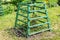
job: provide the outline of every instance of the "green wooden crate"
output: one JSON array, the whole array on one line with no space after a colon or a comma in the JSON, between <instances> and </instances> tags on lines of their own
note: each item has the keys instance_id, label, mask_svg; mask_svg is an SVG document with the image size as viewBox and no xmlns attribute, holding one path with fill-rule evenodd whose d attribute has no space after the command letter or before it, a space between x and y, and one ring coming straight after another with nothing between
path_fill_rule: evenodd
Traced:
<instances>
[{"instance_id":1,"label":"green wooden crate","mask_svg":"<svg viewBox=\"0 0 60 40\"><path fill-rule=\"evenodd\" d=\"M17 9L18 9L16 15L15 28L19 29L19 31L23 34L28 37L28 36L39 33L39 32L43 32L49 30L51 30L50 24L48 16L48 13L46 8L46 4L43 2L36 2L34 3L28 3L30 4L26 3L19 3Z\"/></svg>"}]
</instances>

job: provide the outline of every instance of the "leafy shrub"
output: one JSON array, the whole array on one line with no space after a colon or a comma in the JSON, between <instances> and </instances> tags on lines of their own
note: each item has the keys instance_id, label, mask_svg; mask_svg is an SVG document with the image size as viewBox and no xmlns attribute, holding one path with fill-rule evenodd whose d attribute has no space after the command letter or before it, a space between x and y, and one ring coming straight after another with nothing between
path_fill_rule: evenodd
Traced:
<instances>
[{"instance_id":1,"label":"leafy shrub","mask_svg":"<svg viewBox=\"0 0 60 40\"><path fill-rule=\"evenodd\" d=\"M58 0L58 5L60 5L60 0Z\"/></svg>"},{"instance_id":2,"label":"leafy shrub","mask_svg":"<svg viewBox=\"0 0 60 40\"><path fill-rule=\"evenodd\" d=\"M36 0L39 2L40 1L45 2L49 5L48 6L54 7L52 6L57 6L57 4L58 0ZM48 2L47 3L47 1L48 1ZM59 0L59 1L60 1L60 0Z\"/></svg>"},{"instance_id":3,"label":"leafy shrub","mask_svg":"<svg viewBox=\"0 0 60 40\"><path fill-rule=\"evenodd\" d=\"M11 4L5 4L7 5L3 5L4 14L11 14L14 10L14 6Z\"/></svg>"}]
</instances>

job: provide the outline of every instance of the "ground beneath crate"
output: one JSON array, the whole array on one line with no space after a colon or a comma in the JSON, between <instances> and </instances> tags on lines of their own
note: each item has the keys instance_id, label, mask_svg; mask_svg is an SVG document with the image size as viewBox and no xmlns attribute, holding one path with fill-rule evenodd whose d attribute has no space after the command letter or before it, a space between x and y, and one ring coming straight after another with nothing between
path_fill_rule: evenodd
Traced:
<instances>
[{"instance_id":1,"label":"ground beneath crate","mask_svg":"<svg viewBox=\"0 0 60 40\"><path fill-rule=\"evenodd\" d=\"M22 36L21 35L19 32L20 35L18 37L15 33L14 35L14 31L17 31L12 29L7 29L5 30L0 31L0 40L39 40L48 39L52 39L56 34L52 32L47 31L45 32L34 35L33 35L28 38L26 38Z\"/></svg>"}]
</instances>

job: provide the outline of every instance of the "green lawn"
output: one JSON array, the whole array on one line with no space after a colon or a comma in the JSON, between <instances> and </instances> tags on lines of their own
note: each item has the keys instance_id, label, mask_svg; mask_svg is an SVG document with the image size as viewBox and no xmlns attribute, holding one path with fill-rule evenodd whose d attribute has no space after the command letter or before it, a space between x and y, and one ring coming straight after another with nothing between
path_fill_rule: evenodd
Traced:
<instances>
[{"instance_id":1,"label":"green lawn","mask_svg":"<svg viewBox=\"0 0 60 40\"><path fill-rule=\"evenodd\" d=\"M0 40L60 40L60 7L55 7L53 8L49 8L48 11L51 24L52 31L50 32L45 32L32 36L31 37L27 39L24 37L18 37L15 35L14 35L12 30L10 29L14 27L15 17L16 14L12 13L12 14L5 15L1 17L0 18Z\"/></svg>"}]
</instances>

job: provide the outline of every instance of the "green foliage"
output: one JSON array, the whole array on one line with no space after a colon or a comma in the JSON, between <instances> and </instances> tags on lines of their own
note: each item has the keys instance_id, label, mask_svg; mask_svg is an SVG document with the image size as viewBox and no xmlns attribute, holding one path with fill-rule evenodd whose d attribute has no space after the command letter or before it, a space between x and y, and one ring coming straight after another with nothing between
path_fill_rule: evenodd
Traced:
<instances>
[{"instance_id":1,"label":"green foliage","mask_svg":"<svg viewBox=\"0 0 60 40\"><path fill-rule=\"evenodd\" d=\"M25 0L23 0L11 0L14 2L21 2Z\"/></svg>"},{"instance_id":2,"label":"green foliage","mask_svg":"<svg viewBox=\"0 0 60 40\"><path fill-rule=\"evenodd\" d=\"M8 5L3 5L4 14L11 14L14 10L14 6L11 4L6 4Z\"/></svg>"},{"instance_id":3,"label":"green foliage","mask_svg":"<svg viewBox=\"0 0 60 40\"><path fill-rule=\"evenodd\" d=\"M50 5L53 6L57 6L57 4L58 0L48 0L50 1Z\"/></svg>"},{"instance_id":4,"label":"green foliage","mask_svg":"<svg viewBox=\"0 0 60 40\"><path fill-rule=\"evenodd\" d=\"M58 4L60 5L60 0L58 0Z\"/></svg>"},{"instance_id":5,"label":"green foliage","mask_svg":"<svg viewBox=\"0 0 60 40\"><path fill-rule=\"evenodd\" d=\"M12 0L12 2L26 2L31 0Z\"/></svg>"},{"instance_id":6,"label":"green foliage","mask_svg":"<svg viewBox=\"0 0 60 40\"><path fill-rule=\"evenodd\" d=\"M50 4L53 4L58 2L58 0L49 0Z\"/></svg>"},{"instance_id":7,"label":"green foliage","mask_svg":"<svg viewBox=\"0 0 60 40\"><path fill-rule=\"evenodd\" d=\"M6 4L8 5L3 5L4 13L5 14L9 14L13 12L14 8L14 6L10 4ZM25 2L31 2L31 0L11 0L11 2L14 2L15 6L18 2L22 2L20 1ZM49 2L53 7L55 3L55 6L58 0L49 0ZM37 2L41 1L39 2L44 1L46 0L44 0L36 0Z\"/></svg>"}]
</instances>

